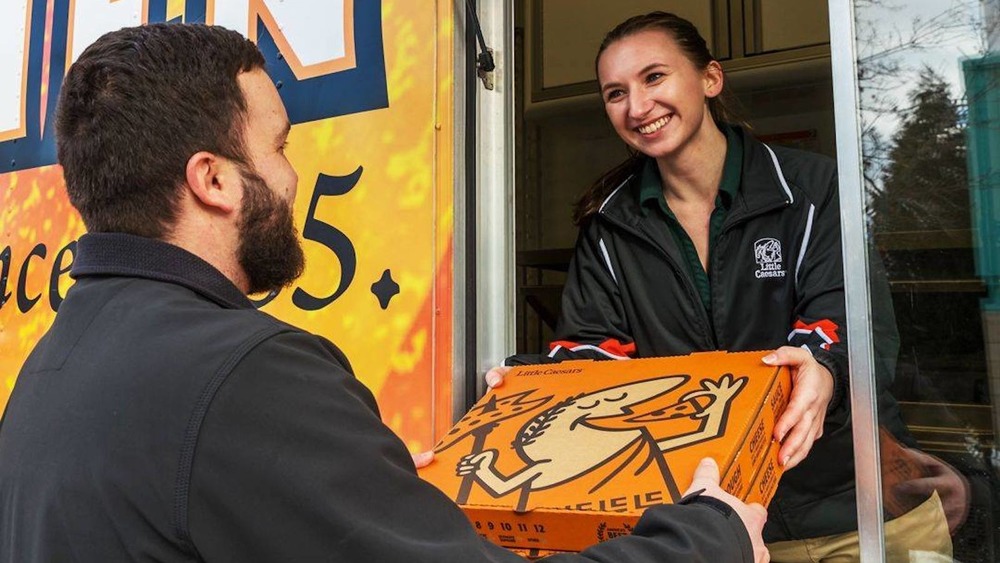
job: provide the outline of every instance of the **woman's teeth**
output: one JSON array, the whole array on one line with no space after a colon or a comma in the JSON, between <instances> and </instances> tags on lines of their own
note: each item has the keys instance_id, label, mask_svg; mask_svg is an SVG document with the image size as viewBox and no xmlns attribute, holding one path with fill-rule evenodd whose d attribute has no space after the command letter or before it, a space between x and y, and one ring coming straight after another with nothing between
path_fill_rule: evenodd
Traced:
<instances>
[{"instance_id":1,"label":"woman's teeth","mask_svg":"<svg viewBox=\"0 0 1000 563\"><path fill-rule=\"evenodd\" d=\"M649 134L659 130L669 121L669 117L663 117L656 121L647 125L642 126L638 127L639 132L643 134Z\"/></svg>"}]
</instances>

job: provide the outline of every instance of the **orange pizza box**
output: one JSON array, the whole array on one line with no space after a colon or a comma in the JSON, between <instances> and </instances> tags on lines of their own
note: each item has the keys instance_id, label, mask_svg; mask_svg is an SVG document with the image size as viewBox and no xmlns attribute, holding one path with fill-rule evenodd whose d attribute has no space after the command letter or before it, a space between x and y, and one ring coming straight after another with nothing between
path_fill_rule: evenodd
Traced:
<instances>
[{"instance_id":1,"label":"orange pizza box","mask_svg":"<svg viewBox=\"0 0 1000 563\"><path fill-rule=\"evenodd\" d=\"M652 505L677 502L692 480L694 469L703 457L713 457L719 464L723 489L746 501L768 505L783 471L777 459L778 444L772 440L774 424L787 405L791 384L788 368L763 365L765 351L736 353L710 352L685 356L617 361L576 361L514 368L500 387L489 392L435 445L435 460L419 473L457 502L482 536L504 547L532 550L579 551L595 543L630 533L643 511Z\"/></svg>"}]
</instances>

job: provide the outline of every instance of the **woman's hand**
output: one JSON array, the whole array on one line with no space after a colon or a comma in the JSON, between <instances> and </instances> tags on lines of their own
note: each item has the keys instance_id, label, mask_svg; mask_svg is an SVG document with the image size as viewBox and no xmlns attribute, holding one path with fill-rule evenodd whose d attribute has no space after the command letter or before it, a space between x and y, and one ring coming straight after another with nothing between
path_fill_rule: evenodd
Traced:
<instances>
[{"instance_id":1,"label":"woman's hand","mask_svg":"<svg viewBox=\"0 0 1000 563\"><path fill-rule=\"evenodd\" d=\"M783 346L763 358L763 363L774 366L787 366L791 369L792 387L789 403L784 413L775 425L774 436L782 445L779 451L779 460L786 470L795 467L806 457L815 441L821 437L827 408L833 395L834 385L833 375L813 358L812 354L805 349L788 346Z\"/></svg>"}]
</instances>

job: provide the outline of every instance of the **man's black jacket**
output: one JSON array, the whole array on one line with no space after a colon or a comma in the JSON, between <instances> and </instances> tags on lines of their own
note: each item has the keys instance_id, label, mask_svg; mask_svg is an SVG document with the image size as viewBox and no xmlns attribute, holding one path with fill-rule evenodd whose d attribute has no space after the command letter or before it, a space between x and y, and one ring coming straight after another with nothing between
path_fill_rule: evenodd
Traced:
<instances>
[{"instance_id":1,"label":"man's black jacket","mask_svg":"<svg viewBox=\"0 0 1000 563\"><path fill-rule=\"evenodd\" d=\"M53 325L24 364L0 427L0 560L5 563L155 561L318 561L437 562L520 561L518 557L479 538L459 509L441 493L418 478L405 446L380 420L372 394L352 376L347 360L333 344L262 314L222 274L192 254L164 243L118 233L83 236L72 272L79 282L69 291ZM689 505L649 509L631 537L610 541L581 554L556 556L555 561L752 561L747 533L734 513L715 500L699 498Z\"/></svg>"}]
</instances>

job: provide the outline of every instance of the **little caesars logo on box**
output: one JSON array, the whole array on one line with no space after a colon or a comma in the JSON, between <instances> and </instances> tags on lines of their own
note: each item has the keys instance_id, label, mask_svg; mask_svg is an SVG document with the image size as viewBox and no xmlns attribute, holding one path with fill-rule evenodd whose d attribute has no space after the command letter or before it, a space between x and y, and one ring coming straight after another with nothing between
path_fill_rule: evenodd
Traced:
<instances>
[{"instance_id":1,"label":"little caesars logo on box","mask_svg":"<svg viewBox=\"0 0 1000 563\"><path fill-rule=\"evenodd\" d=\"M754 255L758 268L755 272L755 277L759 279L764 278L778 278L786 276L786 271L782 265L782 251L780 241L774 238L763 238L758 240L754 244Z\"/></svg>"}]
</instances>

